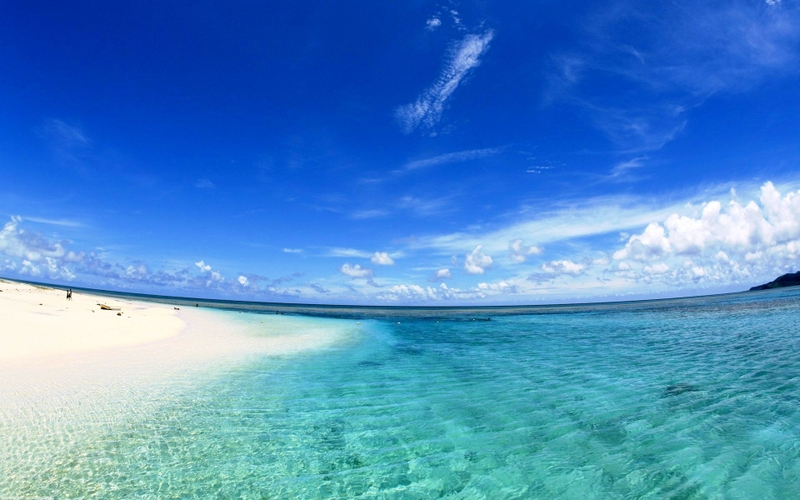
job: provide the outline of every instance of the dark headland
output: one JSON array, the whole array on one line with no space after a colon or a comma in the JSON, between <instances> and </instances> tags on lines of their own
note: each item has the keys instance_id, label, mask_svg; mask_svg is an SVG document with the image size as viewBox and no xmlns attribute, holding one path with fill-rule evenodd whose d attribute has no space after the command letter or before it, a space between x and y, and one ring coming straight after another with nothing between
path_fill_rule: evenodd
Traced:
<instances>
[{"instance_id":1,"label":"dark headland","mask_svg":"<svg viewBox=\"0 0 800 500\"><path fill-rule=\"evenodd\" d=\"M787 287L800 285L800 271L793 273L787 273L768 283L750 288L750 291Z\"/></svg>"}]
</instances>

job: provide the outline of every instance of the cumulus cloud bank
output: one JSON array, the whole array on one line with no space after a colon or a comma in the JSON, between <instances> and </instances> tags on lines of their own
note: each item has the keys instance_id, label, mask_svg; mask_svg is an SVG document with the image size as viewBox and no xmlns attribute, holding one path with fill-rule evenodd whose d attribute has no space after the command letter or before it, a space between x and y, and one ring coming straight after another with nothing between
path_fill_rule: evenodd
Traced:
<instances>
[{"instance_id":1,"label":"cumulus cloud bank","mask_svg":"<svg viewBox=\"0 0 800 500\"><path fill-rule=\"evenodd\" d=\"M677 286L705 282L740 282L793 269L800 258L800 191L782 195L770 181L760 188L759 204L754 199L743 205L734 199L725 205L715 200L703 204L698 214L693 216L674 213L661 222L651 222L641 233L630 236L624 246L612 254L618 265L612 269L616 276L647 283L662 282Z\"/></svg>"},{"instance_id":2,"label":"cumulus cloud bank","mask_svg":"<svg viewBox=\"0 0 800 500\"><path fill-rule=\"evenodd\" d=\"M711 201L705 204L699 217L680 216L676 213L669 216L663 223L651 222L641 234L631 236L625 246L613 254L616 260L629 259L645 261L670 255L698 255L708 251L720 250L730 254L744 255L768 249L773 252L790 252L800 235L800 191L782 196L770 181L761 187L760 206L753 200L743 206L733 199L725 207L718 201Z\"/></svg>"}]
</instances>

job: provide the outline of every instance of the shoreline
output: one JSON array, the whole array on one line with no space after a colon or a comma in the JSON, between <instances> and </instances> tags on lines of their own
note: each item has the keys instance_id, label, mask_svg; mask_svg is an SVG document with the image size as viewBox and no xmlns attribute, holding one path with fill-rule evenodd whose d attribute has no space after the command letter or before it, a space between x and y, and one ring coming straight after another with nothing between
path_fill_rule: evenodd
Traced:
<instances>
[{"instance_id":1,"label":"shoreline","mask_svg":"<svg viewBox=\"0 0 800 500\"><path fill-rule=\"evenodd\" d=\"M266 357L277 359L335 348L357 337L359 331L354 322L256 314L234 314L229 311L189 308L177 310L170 306L104 298L76 293L69 303L60 290L36 287L2 280L0 285L0 401L0 448L27 450L22 457L0 456L0 468L19 471L36 467L35 458L50 455L50 435L68 435L73 442L89 442L94 433L122 423L147 422L154 414L195 390ZM122 310L100 311L97 301Z\"/></svg>"}]
</instances>

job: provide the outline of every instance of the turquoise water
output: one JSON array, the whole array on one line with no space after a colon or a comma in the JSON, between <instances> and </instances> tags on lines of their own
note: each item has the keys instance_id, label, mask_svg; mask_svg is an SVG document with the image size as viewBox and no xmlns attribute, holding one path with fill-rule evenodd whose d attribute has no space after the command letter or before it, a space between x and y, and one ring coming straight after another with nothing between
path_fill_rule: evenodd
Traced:
<instances>
[{"instance_id":1,"label":"turquoise water","mask_svg":"<svg viewBox=\"0 0 800 500\"><path fill-rule=\"evenodd\" d=\"M13 450L3 450L0 497L109 498L553 498L800 499L800 289L727 296L608 305L496 310L382 310L371 319L369 310L350 309L333 312L344 322L360 321L356 335L337 346L290 356L268 356L230 367L208 379L176 380L176 387L148 411L117 419L97 413L56 432L78 437L51 436L38 447L22 438L12 442L31 449L15 462ZM7 424L0 432L17 431Z\"/></svg>"}]
</instances>

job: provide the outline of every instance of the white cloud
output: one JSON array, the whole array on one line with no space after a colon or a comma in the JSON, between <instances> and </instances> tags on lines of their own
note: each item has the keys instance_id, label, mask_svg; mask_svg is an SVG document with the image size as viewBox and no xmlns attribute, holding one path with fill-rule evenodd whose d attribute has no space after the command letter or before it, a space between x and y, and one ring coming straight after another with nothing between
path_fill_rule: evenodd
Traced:
<instances>
[{"instance_id":1,"label":"white cloud","mask_svg":"<svg viewBox=\"0 0 800 500\"><path fill-rule=\"evenodd\" d=\"M612 170L610 176L613 178L618 178L623 176L632 170L640 168L644 165L645 161L648 160L648 156L641 156L623 162L617 163Z\"/></svg>"},{"instance_id":2,"label":"white cloud","mask_svg":"<svg viewBox=\"0 0 800 500\"><path fill-rule=\"evenodd\" d=\"M503 148L486 148L482 149L467 150L443 154L429 158L412 161L405 164L401 170L395 171L397 173L415 170L444 164L467 161L483 158L495 155L501 152Z\"/></svg>"},{"instance_id":3,"label":"white cloud","mask_svg":"<svg viewBox=\"0 0 800 500\"><path fill-rule=\"evenodd\" d=\"M359 210L352 213L351 218L361 220L368 219L384 217L391 214L390 210L382 209L367 209L363 210Z\"/></svg>"},{"instance_id":4,"label":"white cloud","mask_svg":"<svg viewBox=\"0 0 800 500\"><path fill-rule=\"evenodd\" d=\"M450 199L449 197L441 198L425 199L412 196L403 196L398 201L397 205L399 209L406 210L411 212L418 216L431 216L441 214L450 210L448 206Z\"/></svg>"},{"instance_id":5,"label":"white cloud","mask_svg":"<svg viewBox=\"0 0 800 500\"><path fill-rule=\"evenodd\" d=\"M331 257L345 257L370 258L374 255L371 253L355 249L349 248L334 247L329 249L326 256Z\"/></svg>"},{"instance_id":6,"label":"white cloud","mask_svg":"<svg viewBox=\"0 0 800 500\"><path fill-rule=\"evenodd\" d=\"M525 262L527 256L534 255L540 255L544 252L540 247L534 246L525 246L523 239L514 239L509 245L510 257L513 262L520 263Z\"/></svg>"},{"instance_id":7,"label":"white cloud","mask_svg":"<svg viewBox=\"0 0 800 500\"><path fill-rule=\"evenodd\" d=\"M456 26L460 26L462 21L457 10L451 9L450 12L452 18L454 23Z\"/></svg>"},{"instance_id":8,"label":"white cloud","mask_svg":"<svg viewBox=\"0 0 800 500\"><path fill-rule=\"evenodd\" d=\"M350 263L346 263L340 268L340 272L348 276L356 278L368 278L373 276L373 270L366 268L362 268L359 264L353 265L348 264Z\"/></svg>"},{"instance_id":9,"label":"white cloud","mask_svg":"<svg viewBox=\"0 0 800 500\"><path fill-rule=\"evenodd\" d=\"M19 218L22 220L29 221L43 224L60 226L65 227L80 227L84 225L79 222L65 219L52 219L37 217L24 216Z\"/></svg>"},{"instance_id":10,"label":"white cloud","mask_svg":"<svg viewBox=\"0 0 800 500\"><path fill-rule=\"evenodd\" d=\"M283 247L283 251L284 253L288 253L295 254L302 253L303 251L302 249L284 248Z\"/></svg>"},{"instance_id":11,"label":"white cloud","mask_svg":"<svg viewBox=\"0 0 800 500\"><path fill-rule=\"evenodd\" d=\"M86 146L90 144L90 140L80 128L70 125L58 119L49 119L44 122L43 130L47 136L53 140L58 147L69 148L81 146Z\"/></svg>"},{"instance_id":12,"label":"white cloud","mask_svg":"<svg viewBox=\"0 0 800 500\"><path fill-rule=\"evenodd\" d=\"M421 303L433 301L476 298L484 295L476 289L470 290L464 290L457 288L448 287L445 283L440 283L438 287L428 286L424 287L414 284L401 284L392 286L376 295L378 299L391 302L398 302L400 301Z\"/></svg>"},{"instance_id":13,"label":"white cloud","mask_svg":"<svg viewBox=\"0 0 800 500\"><path fill-rule=\"evenodd\" d=\"M246 276L240 275L237 279L238 283L243 286L248 286L249 284L248 278Z\"/></svg>"},{"instance_id":14,"label":"white cloud","mask_svg":"<svg viewBox=\"0 0 800 500\"><path fill-rule=\"evenodd\" d=\"M569 260L555 260L541 265L542 271L554 275L559 275L566 274L575 276L581 274L586 268L585 264L575 263Z\"/></svg>"},{"instance_id":15,"label":"white cloud","mask_svg":"<svg viewBox=\"0 0 800 500\"><path fill-rule=\"evenodd\" d=\"M567 200L562 207L552 207L547 210L532 209L523 211L520 217L525 219L495 230L483 232L479 229L471 231L429 236L419 236L411 245L418 248L432 248L443 254L461 253L465 248L473 248L480 243L488 253L499 253L508 251L508 243L523 237L535 238L539 245L636 228L646 225L650 221L666 216L685 205L685 200L667 206L655 207L645 204L643 200L627 197L601 197L587 200Z\"/></svg>"},{"instance_id":16,"label":"white cloud","mask_svg":"<svg viewBox=\"0 0 800 500\"><path fill-rule=\"evenodd\" d=\"M438 279L449 279L453 277L449 268L444 268L436 271L435 276Z\"/></svg>"},{"instance_id":17,"label":"white cloud","mask_svg":"<svg viewBox=\"0 0 800 500\"><path fill-rule=\"evenodd\" d=\"M408 285L402 284L404 285L395 285L391 287L386 291L381 293L379 296L385 300L397 300L401 299L415 301L420 301L435 300L440 298L437 290L431 287L423 287L414 284Z\"/></svg>"},{"instance_id":18,"label":"white cloud","mask_svg":"<svg viewBox=\"0 0 800 500\"><path fill-rule=\"evenodd\" d=\"M580 45L551 56L552 66L546 98L550 100L562 96L566 102L580 106L620 151L645 152L658 150L682 133L691 114L686 112L703 103L709 96L726 92L737 93L750 90L762 82L796 72L800 34L798 10L788 3L778 4L778 0L765 0L772 8L764 8L764 3L735 1L722 3L704 2L632 3L620 1L602 2L579 26L583 28ZM601 103L593 89L596 81L617 83L619 91L605 92ZM630 38L631 29L635 29L640 36ZM639 96L633 106L631 96Z\"/></svg>"},{"instance_id":19,"label":"white cloud","mask_svg":"<svg viewBox=\"0 0 800 500\"><path fill-rule=\"evenodd\" d=\"M375 252L371 258L371 262L378 265L394 265L395 261L389 255L387 252Z\"/></svg>"},{"instance_id":20,"label":"white cloud","mask_svg":"<svg viewBox=\"0 0 800 500\"><path fill-rule=\"evenodd\" d=\"M488 50L490 42L495 34L490 30L480 35L471 34L465 37L455 49L437 81L420 95L415 102L398 108L395 114L404 132L408 134L419 127L431 128L439 122L444 110L444 104L452 95L469 72L480 64L480 57Z\"/></svg>"},{"instance_id":21,"label":"white cloud","mask_svg":"<svg viewBox=\"0 0 800 500\"><path fill-rule=\"evenodd\" d=\"M35 277L40 276L41 272L38 266L34 265L33 263L28 260L23 260L21 269L19 274L28 275Z\"/></svg>"},{"instance_id":22,"label":"white cloud","mask_svg":"<svg viewBox=\"0 0 800 500\"><path fill-rule=\"evenodd\" d=\"M664 228L659 223L650 223L641 235L632 236L624 248L614 253L613 257L618 260L629 258L633 258L639 260L645 260L654 257L658 257L672 249L669 241L665 234Z\"/></svg>"},{"instance_id":23,"label":"white cloud","mask_svg":"<svg viewBox=\"0 0 800 500\"><path fill-rule=\"evenodd\" d=\"M208 274L208 279L205 283L205 287L209 287L217 283L221 283L225 281L225 279L220 272L212 270L211 266L207 264L202 260L194 264L199 269L202 274Z\"/></svg>"},{"instance_id":24,"label":"white cloud","mask_svg":"<svg viewBox=\"0 0 800 500\"><path fill-rule=\"evenodd\" d=\"M652 265L647 265L642 268L643 272L647 274L656 275L661 275L665 273L669 270L669 266L664 263L657 263Z\"/></svg>"},{"instance_id":25,"label":"white cloud","mask_svg":"<svg viewBox=\"0 0 800 500\"><path fill-rule=\"evenodd\" d=\"M486 268L490 267L493 262L492 258L481 251L482 245L477 245L473 251L466 256L464 267L469 274L483 274Z\"/></svg>"},{"instance_id":26,"label":"white cloud","mask_svg":"<svg viewBox=\"0 0 800 500\"><path fill-rule=\"evenodd\" d=\"M18 216L12 216L10 221L6 223L0 233L0 252L11 257L23 258L32 262L37 262L47 257L58 258L65 256L66 252L61 242L54 243L48 240L39 234L29 232L19 227L23 219Z\"/></svg>"},{"instance_id":27,"label":"white cloud","mask_svg":"<svg viewBox=\"0 0 800 500\"><path fill-rule=\"evenodd\" d=\"M495 283L489 283L483 282L478 284L477 288L480 292L487 293L485 292L504 293L515 293L516 287L514 283L503 280Z\"/></svg>"},{"instance_id":28,"label":"white cloud","mask_svg":"<svg viewBox=\"0 0 800 500\"><path fill-rule=\"evenodd\" d=\"M495 283L483 282L474 287L467 289L462 289L454 287L449 287L444 283L440 283L438 287L428 286L424 287L414 284L405 284L395 285L377 294L377 299L393 302L403 302L420 303L445 300L450 301L457 300L466 301L491 297L501 297L506 295L519 293L521 287L513 280L502 280Z\"/></svg>"},{"instance_id":29,"label":"white cloud","mask_svg":"<svg viewBox=\"0 0 800 500\"><path fill-rule=\"evenodd\" d=\"M428 30L432 31L439 27L442 23L440 19L437 17L432 17L426 21L426 26Z\"/></svg>"},{"instance_id":30,"label":"white cloud","mask_svg":"<svg viewBox=\"0 0 800 500\"><path fill-rule=\"evenodd\" d=\"M660 283L672 287L703 286L727 286L740 283L748 287L783 273L797 270L797 263L800 256L800 191L782 195L770 181L761 186L758 201L740 202L732 198L726 205L714 199L697 207L688 204L684 209L685 216L675 212L664 219L649 223L642 233L629 236L625 246L612 254L619 266L609 270L617 276L639 284L654 286Z\"/></svg>"},{"instance_id":31,"label":"white cloud","mask_svg":"<svg viewBox=\"0 0 800 500\"><path fill-rule=\"evenodd\" d=\"M126 266L125 272L126 276L133 278L138 278L146 276L149 272L147 268L144 264L132 265L133 264Z\"/></svg>"},{"instance_id":32,"label":"white cloud","mask_svg":"<svg viewBox=\"0 0 800 500\"><path fill-rule=\"evenodd\" d=\"M744 205L733 199L724 207L718 200L704 203L700 217L684 216L673 213L662 222L651 222L642 234L631 236L625 247L614 253L614 258L619 260L628 258L647 260L667 254L686 255L696 255L711 250L716 256L720 251L727 255L741 255L749 252L754 254L762 249L773 249L791 243L800 238L800 191L789 193L784 198L770 181L761 187L760 206L754 200Z\"/></svg>"}]
</instances>

